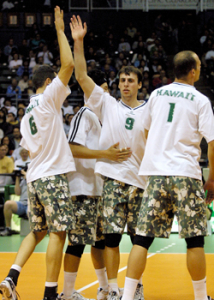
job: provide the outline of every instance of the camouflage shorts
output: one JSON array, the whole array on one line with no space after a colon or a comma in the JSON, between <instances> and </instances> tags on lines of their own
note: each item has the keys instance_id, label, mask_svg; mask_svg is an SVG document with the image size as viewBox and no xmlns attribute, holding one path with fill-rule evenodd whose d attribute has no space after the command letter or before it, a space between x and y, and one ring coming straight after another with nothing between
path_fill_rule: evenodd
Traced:
<instances>
[{"instance_id":1,"label":"camouflage shorts","mask_svg":"<svg viewBox=\"0 0 214 300\"><path fill-rule=\"evenodd\" d=\"M72 201L70 194L69 185L68 186L67 176L63 174L59 175L51 176L41 178L32 182L28 183L28 195L30 208L29 211L29 219L32 232L33 231L38 231L49 230L49 232L53 232L66 231L74 228L74 220Z\"/></svg>"},{"instance_id":2,"label":"camouflage shorts","mask_svg":"<svg viewBox=\"0 0 214 300\"><path fill-rule=\"evenodd\" d=\"M174 215L177 217L179 234L181 238L188 238L196 236L205 236L207 233L206 206L204 198L204 192L201 180L193 179L193 178L174 176L152 176L148 178L147 186L144 193L137 226L137 235L155 237L163 237L168 238L170 234Z\"/></svg>"},{"instance_id":3,"label":"camouflage shorts","mask_svg":"<svg viewBox=\"0 0 214 300\"><path fill-rule=\"evenodd\" d=\"M139 212L143 195L143 190L137 187L129 185L113 179L105 178L104 182L103 193L103 213L104 217L103 221L104 225L104 233L116 233L123 234L125 226L127 223L128 234L134 235L135 233Z\"/></svg>"},{"instance_id":4,"label":"camouflage shorts","mask_svg":"<svg viewBox=\"0 0 214 300\"><path fill-rule=\"evenodd\" d=\"M104 239L104 237L102 234L103 230L102 219L102 214L101 197L95 197L82 195L78 196L72 197L74 213L76 220L75 225L75 229L68 232L69 245L87 244L94 245L96 241Z\"/></svg>"}]
</instances>

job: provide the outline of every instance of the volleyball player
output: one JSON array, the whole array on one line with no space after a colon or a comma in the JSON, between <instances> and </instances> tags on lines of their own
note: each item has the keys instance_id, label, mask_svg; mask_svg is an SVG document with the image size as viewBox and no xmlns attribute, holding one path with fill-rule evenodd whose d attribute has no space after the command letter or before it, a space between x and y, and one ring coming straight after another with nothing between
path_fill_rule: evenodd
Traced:
<instances>
[{"instance_id":1,"label":"volleyball player","mask_svg":"<svg viewBox=\"0 0 214 300\"><path fill-rule=\"evenodd\" d=\"M146 139L143 123L144 114L146 103L140 103L137 99L137 94L142 85L142 74L138 69L131 66L123 68L119 73L119 86L121 93L122 100L118 102L95 83L87 74L86 62L84 57L83 40L87 30L86 24L82 25L80 17L73 16L70 26L74 43L75 74L76 78L84 92L87 105L95 112L102 124L101 134L99 144L99 150L106 149L112 144L119 142L121 148L131 148L132 154L127 161L119 162L111 162L104 159L100 160L96 163L95 172L105 176L104 183L104 187L102 196L104 208L104 231L106 243L105 252L105 260L107 272L109 288L108 300L118 300L120 296L117 280L120 256L119 247L120 242L126 223L128 228L128 233L133 241L143 192L145 185L145 178L138 176L139 167L143 156ZM136 299L144 299L143 294L143 288L141 278L139 284L136 290Z\"/></svg>"},{"instance_id":2,"label":"volleyball player","mask_svg":"<svg viewBox=\"0 0 214 300\"><path fill-rule=\"evenodd\" d=\"M63 127L61 113L61 106L66 97L70 94L70 90L67 85L74 68L73 58L70 47L64 32L63 11L56 5L55 12L55 24L60 51L61 67L57 77L53 70L48 66L40 66L33 75L33 80L36 90L36 95L32 96L21 124L21 130L22 136L21 145L30 152L31 163L28 166L27 178L29 206L30 208L29 217L31 232L23 241L17 254L15 261L10 270L8 275L0 285L0 291L3 295L3 300L17 300L16 287L19 275L22 268L34 250L36 245L40 242L49 230L49 241L46 256L46 278L44 296L44 300L57 300L57 283L61 265L63 248L66 236L66 231L74 228L74 219L71 199L68 182L66 174L75 170L74 160L67 142Z\"/></svg>"},{"instance_id":3,"label":"volleyball player","mask_svg":"<svg viewBox=\"0 0 214 300\"><path fill-rule=\"evenodd\" d=\"M73 202L74 213L76 217L75 229L68 232L69 245L68 245L64 259L64 288L61 296L61 300L81 300L86 299L74 289L74 287L80 261L86 244L92 245L91 252L92 260L99 283L99 287L97 293L97 299L100 300L106 299L108 292L108 283L104 259L104 253L105 244L104 237L102 233L102 205L100 197L102 193L103 185L103 181L100 175L94 173L96 159L103 158L115 161L122 161L127 159L131 154L130 149L118 149L119 143L115 144L106 150L99 150L99 141L101 129L100 123L97 117L88 107L84 106L80 110L71 121L68 139L72 153L75 159L76 171L69 176L69 184ZM97 69L90 72L90 76L98 85L102 87L104 91L108 91L108 87L104 73Z\"/></svg>"},{"instance_id":4,"label":"volleyball player","mask_svg":"<svg viewBox=\"0 0 214 300\"><path fill-rule=\"evenodd\" d=\"M134 299L135 289L138 283L138 279L144 271L147 258L147 252L155 237L169 238L174 215L177 217L180 237L185 239L187 246L187 268L191 277L195 296L194 300L206 300L211 298L207 297L206 284L206 266L204 250L204 237L207 233L206 203L204 196L204 189L208 191L207 199L208 203L214 199L214 120L213 113L209 99L195 89L194 84L199 78L200 74L201 63L197 54L191 51L182 51L175 55L174 62L175 81L171 84L160 88L153 91L148 102L148 113L145 117L145 125L149 132L145 152L139 174L145 176L149 176L143 199L137 226L137 234L134 240L134 245L129 257L125 286L122 300L129 300ZM199 165L200 153L200 143L203 135L208 143L208 156L210 172L203 190L201 169Z\"/></svg>"}]
</instances>

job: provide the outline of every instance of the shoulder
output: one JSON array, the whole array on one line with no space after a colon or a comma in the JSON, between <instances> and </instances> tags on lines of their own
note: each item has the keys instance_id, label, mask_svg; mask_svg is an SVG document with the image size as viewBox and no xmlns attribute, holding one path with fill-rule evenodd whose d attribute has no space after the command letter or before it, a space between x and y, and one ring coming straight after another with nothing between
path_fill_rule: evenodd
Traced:
<instances>
[{"instance_id":1,"label":"shoulder","mask_svg":"<svg viewBox=\"0 0 214 300\"><path fill-rule=\"evenodd\" d=\"M74 117L73 119L75 120L76 119L81 119L85 118L86 119L91 119L95 117L93 116L96 116L94 112L92 112L92 110L86 106L83 106Z\"/></svg>"},{"instance_id":2,"label":"shoulder","mask_svg":"<svg viewBox=\"0 0 214 300\"><path fill-rule=\"evenodd\" d=\"M10 157L6 156L4 157L6 162L14 164L13 163L13 159Z\"/></svg>"}]
</instances>

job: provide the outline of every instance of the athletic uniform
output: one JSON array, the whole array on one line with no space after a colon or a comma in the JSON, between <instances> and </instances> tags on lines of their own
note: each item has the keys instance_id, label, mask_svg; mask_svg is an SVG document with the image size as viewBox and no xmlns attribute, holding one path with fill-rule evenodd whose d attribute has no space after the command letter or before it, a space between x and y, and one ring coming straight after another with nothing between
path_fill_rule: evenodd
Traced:
<instances>
[{"instance_id":1,"label":"athletic uniform","mask_svg":"<svg viewBox=\"0 0 214 300\"><path fill-rule=\"evenodd\" d=\"M133 109L121 101L119 103L109 94L103 91L103 89L96 85L90 97L86 101L87 105L95 112L102 124L102 128L99 143L99 149L103 150L118 142L120 148L130 147L132 152L131 156L127 161L119 162L110 161L103 159L96 162L95 172L105 176L103 193L104 211L104 233L118 233L122 235L126 221L128 225L128 233L135 234L136 222L142 198L143 190L145 186L146 178L138 176L139 168L143 157L146 139L143 125L143 121L146 102Z\"/></svg>"},{"instance_id":2,"label":"athletic uniform","mask_svg":"<svg viewBox=\"0 0 214 300\"><path fill-rule=\"evenodd\" d=\"M30 203L30 211L29 218L32 230L37 231L44 230L48 227L49 231L64 231L73 228L72 218L73 214L72 205L66 173L75 171L75 167L74 160L67 142L63 127L61 112L61 107L63 102L70 92L69 88L64 86L57 76L46 88L43 94L34 95L30 99L30 103L26 109L26 113L21 123L21 133L22 135L21 146L29 151L31 160L28 166L27 178L29 199Z\"/></svg>"},{"instance_id":3,"label":"athletic uniform","mask_svg":"<svg viewBox=\"0 0 214 300\"><path fill-rule=\"evenodd\" d=\"M214 120L210 102L208 98L196 90L193 86L175 82L153 91L148 102L147 109L147 113L144 120L144 126L149 132L144 157L140 168L139 175L149 176L142 203L138 224L137 235L149 236L168 237L170 233L174 214L177 216L180 236L183 238L206 235L206 207L204 199L204 192L201 180L202 176L199 161L201 152L200 147L200 143L203 136L208 143L214 139Z\"/></svg>"},{"instance_id":4,"label":"athletic uniform","mask_svg":"<svg viewBox=\"0 0 214 300\"><path fill-rule=\"evenodd\" d=\"M70 231L68 235L70 245L83 244L90 244L94 245L96 240L105 239L102 235L102 231L100 211L101 209L100 197L102 193L103 185L103 181L100 175L94 173L96 159L86 159L74 158L77 172L69 174L69 183L73 204L74 214L76 217L75 229ZM71 122L68 138L69 143L76 143L93 150L98 150L101 127L100 123L96 115L87 107L82 107L74 117Z\"/></svg>"}]
</instances>

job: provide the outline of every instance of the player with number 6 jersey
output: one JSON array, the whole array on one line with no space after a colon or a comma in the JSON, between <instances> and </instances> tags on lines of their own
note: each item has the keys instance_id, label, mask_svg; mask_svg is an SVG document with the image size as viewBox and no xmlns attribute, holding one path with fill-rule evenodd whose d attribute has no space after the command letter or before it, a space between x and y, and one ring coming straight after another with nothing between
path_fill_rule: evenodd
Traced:
<instances>
[{"instance_id":1,"label":"player with number 6 jersey","mask_svg":"<svg viewBox=\"0 0 214 300\"><path fill-rule=\"evenodd\" d=\"M75 170L74 160L67 142L62 122L61 105L70 92L70 90L67 86L73 71L74 65L73 56L67 39L64 32L64 15L60 7L56 6L54 12L56 33L60 51L60 56L61 66L57 76L53 69L48 65L41 65L34 71L32 80L36 90L36 95L32 96L24 117L21 123L21 133L22 135L21 146L29 151L31 162L28 168L27 177L29 208L29 219L31 231L22 242L14 262L6 278L0 284L0 292L5 300L17 300L16 291L16 287L21 270L33 252L37 244L49 233L49 241L46 254L46 280L43 300L57 300L58 296L57 292L58 280L62 259L64 245L67 231L74 228L75 217L74 218L72 201L67 177L67 173Z\"/></svg>"},{"instance_id":2,"label":"player with number 6 jersey","mask_svg":"<svg viewBox=\"0 0 214 300\"><path fill-rule=\"evenodd\" d=\"M31 96L30 103L26 109L26 113L21 123L21 131L23 138L21 142L22 146L30 152L31 162L28 167L27 178L27 182L31 182L45 176L51 176L57 174L67 173L75 170L75 165L73 157L67 142L67 140L63 130L61 107L64 100L70 93L70 89L62 83L60 79L57 77L46 87L45 92Z\"/></svg>"}]
</instances>

